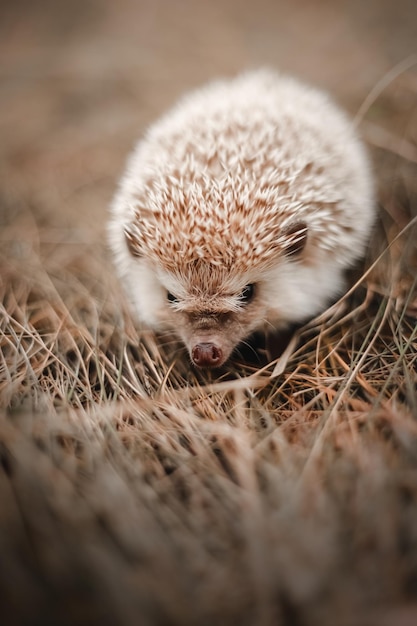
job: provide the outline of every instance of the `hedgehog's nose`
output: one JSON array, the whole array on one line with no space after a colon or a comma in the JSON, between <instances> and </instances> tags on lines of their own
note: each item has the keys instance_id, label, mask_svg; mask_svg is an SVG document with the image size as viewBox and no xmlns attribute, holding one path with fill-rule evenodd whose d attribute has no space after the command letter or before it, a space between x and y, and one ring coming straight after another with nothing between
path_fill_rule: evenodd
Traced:
<instances>
[{"instance_id":1,"label":"hedgehog's nose","mask_svg":"<svg viewBox=\"0 0 417 626\"><path fill-rule=\"evenodd\" d=\"M194 364L200 367L216 367L221 363L223 356L222 350L219 347L212 343L200 343L193 346L191 356Z\"/></svg>"}]
</instances>

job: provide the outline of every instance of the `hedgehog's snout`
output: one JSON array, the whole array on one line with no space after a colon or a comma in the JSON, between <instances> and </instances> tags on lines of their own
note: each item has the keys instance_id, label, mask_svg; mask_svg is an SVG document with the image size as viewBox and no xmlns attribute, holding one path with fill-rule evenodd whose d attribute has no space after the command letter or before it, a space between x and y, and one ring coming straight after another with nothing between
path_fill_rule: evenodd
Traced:
<instances>
[{"instance_id":1,"label":"hedgehog's snout","mask_svg":"<svg viewBox=\"0 0 417 626\"><path fill-rule=\"evenodd\" d=\"M221 348L215 344L211 342L207 342L205 343L198 343L193 347L191 351L191 355L193 363L199 367L206 367L210 368L219 366L223 361L223 352Z\"/></svg>"}]
</instances>

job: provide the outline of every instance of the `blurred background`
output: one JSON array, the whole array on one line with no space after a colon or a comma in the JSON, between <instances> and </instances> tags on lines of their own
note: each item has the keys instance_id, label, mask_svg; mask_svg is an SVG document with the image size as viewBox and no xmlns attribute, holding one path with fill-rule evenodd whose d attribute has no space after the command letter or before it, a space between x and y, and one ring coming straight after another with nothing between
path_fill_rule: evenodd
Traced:
<instances>
[{"instance_id":1,"label":"blurred background","mask_svg":"<svg viewBox=\"0 0 417 626\"><path fill-rule=\"evenodd\" d=\"M248 68L270 65L329 90L345 109L354 115L374 86L392 68L417 51L417 3L413 0L207 0L12 0L0 3L0 223L21 238L35 229L44 244L76 243L89 245L102 240L107 207L128 152L143 129L185 91L218 76L232 75ZM412 67L405 82L401 74L366 113L367 120L402 138L406 133L411 154L416 112L417 72ZM373 132L374 141L386 143L390 137Z\"/></svg>"}]
</instances>

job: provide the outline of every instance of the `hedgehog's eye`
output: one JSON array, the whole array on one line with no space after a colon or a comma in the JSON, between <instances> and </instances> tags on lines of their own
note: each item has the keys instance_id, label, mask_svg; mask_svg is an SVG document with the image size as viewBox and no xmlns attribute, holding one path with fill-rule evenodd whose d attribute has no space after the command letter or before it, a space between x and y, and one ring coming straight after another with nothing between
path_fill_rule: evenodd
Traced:
<instances>
[{"instance_id":1,"label":"hedgehog's eye","mask_svg":"<svg viewBox=\"0 0 417 626\"><path fill-rule=\"evenodd\" d=\"M173 295L172 293L168 292L167 293L167 300L172 303L177 303L179 302L178 298Z\"/></svg>"},{"instance_id":2,"label":"hedgehog's eye","mask_svg":"<svg viewBox=\"0 0 417 626\"><path fill-rule=\"evenodd\" d=\"M246 304L250 302L253 298L255 292L255 288L254 284L249 284L244 287L244 288L240 294L239 299L241 303Z\"/></svg>"}]
</instances>

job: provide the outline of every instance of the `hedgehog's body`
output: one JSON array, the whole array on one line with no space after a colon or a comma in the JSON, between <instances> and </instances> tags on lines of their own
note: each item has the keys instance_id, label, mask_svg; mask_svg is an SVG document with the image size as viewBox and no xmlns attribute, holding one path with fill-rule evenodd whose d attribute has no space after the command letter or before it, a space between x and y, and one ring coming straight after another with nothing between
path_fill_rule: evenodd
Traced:
<instances>
[{"instance_id":1,"label":"hedgehog's body","mask_svg":"<svg viewBox=\"0 0 417 626\"><path fill-rule=\"evenodd\" d=\"M241 340L265 324L277 328L306 319L323 309L343 288L343 271L363 254L374 216L373 192L367 159L349 121L322 93L271 72L257 72L226 82L215 83L190 95L148 131L130 159L114 203L110 231L111 245L141 321L156 329L172 329L183 339L196 365L215 366L222 364Z\"/></svg>"}]
</instances>

